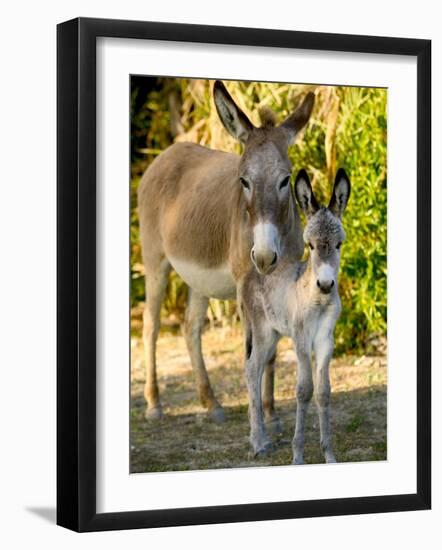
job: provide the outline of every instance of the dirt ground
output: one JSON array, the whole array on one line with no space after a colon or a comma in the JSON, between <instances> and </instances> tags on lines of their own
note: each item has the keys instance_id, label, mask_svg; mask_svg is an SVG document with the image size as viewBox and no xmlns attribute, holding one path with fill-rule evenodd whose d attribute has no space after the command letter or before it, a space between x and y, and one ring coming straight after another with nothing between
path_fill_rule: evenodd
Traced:
<instances>
[{"instance_id":1,"label":"dirt ground","mask_svg":"<svg viewBox=\"0 0 442 550\"><path fill-rule=\"evenodd\" d=\"M291 440L293 436L296 406L295 397L296 373L295 357L289 339L283 339L279 346L276 366L275 387L276 409L283 424L283 434L275 440L275 451L269 458L249 459L247 395L242 359L242 335L240 329L211 329L206 331L203 337L203 349L209 374L216 396L225 409L227 421L219 426L208 419L197 398L193 374L184 341L181 335L161 334L158 343L158 371L160 392L165 418L160 421L147 421L144 417L145 404L143 395L144 365L141 339L137 336L132 338L131 421L131 473L278 465L292 464ZM387 422L387 379L386 356L367 356L348 356L334 359L331 367L333 440L337 462L387 460L386 426ZM305 464L323 463L319 445L319 427L314 400L312 400L307 423L305 441Z\"/></svg>"}]
</instances>

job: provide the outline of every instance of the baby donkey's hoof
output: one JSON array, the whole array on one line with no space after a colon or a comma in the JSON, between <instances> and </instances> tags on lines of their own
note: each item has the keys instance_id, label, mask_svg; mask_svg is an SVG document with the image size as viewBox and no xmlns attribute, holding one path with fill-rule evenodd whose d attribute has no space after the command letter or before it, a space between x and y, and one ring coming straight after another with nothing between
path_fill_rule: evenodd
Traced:
<instances>
[{"instance_id":1,"label":"baby donkey's hoof","mask_svg":"<svg viewBox=\"0 0 442 550\"><path fill-rule=\"evenodd\" d=\"M253 450L253 448L249 453L249 459L253 460L254 459L266 458L268 457L273 453L274 449L273 445L270 441L261 448L257 450Z\"/></svg>"}]
</instances>

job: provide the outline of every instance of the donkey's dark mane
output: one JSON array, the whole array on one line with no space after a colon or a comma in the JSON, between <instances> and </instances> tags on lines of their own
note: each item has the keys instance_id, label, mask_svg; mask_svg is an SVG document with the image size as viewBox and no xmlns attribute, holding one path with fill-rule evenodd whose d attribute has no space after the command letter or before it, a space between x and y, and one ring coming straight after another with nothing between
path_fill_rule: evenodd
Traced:
<instances>
[{"instance_id":1,"label":"donkey's dark mane","mask_svg":"<svg viewBox=\"0 0 442 550\"><path fill-rule=\"evenodd\" d=\"M260 108L259 112L262 128L274 127L276 124L276 120L274 112L268 107L264 106Z\"/></svg>"}]
</instances>

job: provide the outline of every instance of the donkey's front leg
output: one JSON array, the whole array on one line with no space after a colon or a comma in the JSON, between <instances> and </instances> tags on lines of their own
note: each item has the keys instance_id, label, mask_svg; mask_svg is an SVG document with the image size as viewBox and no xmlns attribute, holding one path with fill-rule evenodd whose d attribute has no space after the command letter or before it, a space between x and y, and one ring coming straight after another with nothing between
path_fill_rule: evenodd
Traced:
<instances>
[{"instance_id":1,"label":"donkey's front leg","mask_svg":"<svg viewBox=\"0 0 442 550\"><path fill-rule=\"evenodd\" d=\"M262 386L262 397L264 417L269 432L275 434L280 435L283 431L280 419L275 410L274 389L275 366L276 352L267 363L264 370Z\"/></svg>"},{"instance_id":2,"label":"donkey's front leg","mask_svg":"<svg viewBox=\"0 0 442 550\"><path fill-rule=\"evenodd\" d=\"M316 385L315 398L318 411L320 427L320 443L323 454L327 463L335 463L336 461L333 451L332 444L332 438L330 402L331 392L329 374L329 366L333 351L333 340L332 333L328 330L325 334L322 330L318 335L314 343L315 356L316 360Z\"/></svg>"},{"instance_id":3,"label":"donkey's front leg","mask_svg":"<svg viewBox=\"0 0 442 550\"><path fill-rule=\"evenodd\" d=\"M245 362L246 378L248 390L249 404L250 436L250 441L254 457L259 456L265 456L270 453L272 449L272 445L265 428L261 392L262 380L263 372L267 362L273 351L271 338L267 338L263 335L259 334L257 328L246 327L246 358Z\"/></svg>"},{"instance_id":4,"label":"donkey's front leg","mask_svg":"<svg viewBox=\"0 0 442 550\"><path fill-rule=\"evenodd\" d=\"M305 349L297 344L296 354L297 356L297 376L296 397L297 401L296 418L296 423L295 432L292 444L293 452L293 464L304 464L304 441L306 417L308 406L313 394L313 384L311 366L311 355L310 351Z\"/></svg>"},{"instance_id":5,"label":"donkey's front leg","mask_svg":"<svg viewBox=\"0 0 442 550\"><path fill-rule=\"evenodd\" d=\"M210 416L215 422L220 423L225 421L225 415L223 409L217 400L212 389L205 365L202 353L201 337L204 326L208 304L208 299L189 288L189 296L183 328L185 339L195 376L200 400L203 406L207 409Z\"/></svg>"}]
</instances>

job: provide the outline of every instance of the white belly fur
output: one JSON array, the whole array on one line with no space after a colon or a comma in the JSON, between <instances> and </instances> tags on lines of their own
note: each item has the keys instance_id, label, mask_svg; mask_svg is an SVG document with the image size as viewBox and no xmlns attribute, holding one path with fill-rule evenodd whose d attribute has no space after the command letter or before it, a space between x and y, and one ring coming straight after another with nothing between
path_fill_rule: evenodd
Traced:
<instances>
[{"instance_id":1,"label":"white belly fur","mask_svg":"<svg viewBox=\"0 0 442 550\"><path fill-rule=\"evenodd\" d=\"M184 260L169 257L169 260L175 270L188 286L197 292L205 296L221 299L230 299L236 297L236 285L228 267L224 265L214 268L206 268Z\"/></svg>"}]
</instances>

